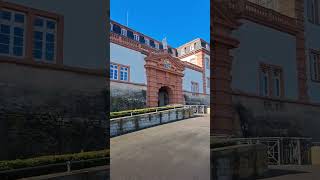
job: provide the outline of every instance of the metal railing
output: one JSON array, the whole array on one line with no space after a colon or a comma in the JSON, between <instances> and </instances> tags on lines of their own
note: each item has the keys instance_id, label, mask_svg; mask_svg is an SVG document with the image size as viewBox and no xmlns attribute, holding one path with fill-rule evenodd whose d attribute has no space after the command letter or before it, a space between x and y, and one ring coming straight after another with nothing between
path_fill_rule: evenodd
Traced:
<instances>
[{"instance_id":1,"label":"metal railing","mask_svg":"<svg viewBox=\"0 0 320 180\"><path fill-rule=\"evenodd\" d=\"M183 107L191 108L196 116L197 115L209 114L208 108L210 107L207 105L186 105Z\"/></svg>"},{"instance_id":2,"label":"metal railing","mask_svg":"<svg viewBox=\"0 0 320 180\"><path fill-rule=\"evenodd\" d=\"M312 144L311 142L311 138L289 137L259 137L257 138L232 138L231 140L238 142L238 144L263 144L267 146L268 162L269 165L294 165L311 164L311 148Z\"/></svg>"}]
</instances>

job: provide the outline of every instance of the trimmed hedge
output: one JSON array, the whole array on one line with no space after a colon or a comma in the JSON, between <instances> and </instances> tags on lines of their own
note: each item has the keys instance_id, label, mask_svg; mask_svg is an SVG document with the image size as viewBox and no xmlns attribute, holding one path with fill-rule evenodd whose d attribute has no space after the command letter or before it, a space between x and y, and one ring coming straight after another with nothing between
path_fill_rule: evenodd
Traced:
<instances>
[{"instance_id":1,"label":"trimmed hedge","mask_svg":"<svg viewBox=\"0 0 320 180\"><path fill-rule=\"evenodd\" d=\"M210 144L211 149L215 148L219 148L223 147L236 145L237 143L234 141L226 139L216 138L211 137Z\"/></svg>"},{"instance_id":2,"label":"trimmed hedge","mask_svg":"<svg viewBox=\"0 0 320 180\"><path fill-rule=\"evenodd\" d=\"M122 111L116 112L112 112L110 113L110 117L111 119L116 118L128 116L132 116L131 115L132 112L132 115L136 115L141 114L155 112L158 110L158 111L162 111L171 109L183 107L182 105L178 105L174 106L168 106L153 108L138 109L132 110Z\"/></svg>"},{"instance_id":3,"label":"trimmed hedge","mask_svg":"<svg viewBox=\"0 0 320 180\"><path fill-rule=\"evenodd\" d=\"M74 161L85 160L101 158L109 157L109 150L102 150L100 151L82 152L78 153L59 155L55 155L43 156L32 158L24 159L20 159L5 161L0 161L0 172L5 170L9 170L22 168L26 168L40 166L53 164L66 162L69 161Z\"/></svg>"}]
</instances>

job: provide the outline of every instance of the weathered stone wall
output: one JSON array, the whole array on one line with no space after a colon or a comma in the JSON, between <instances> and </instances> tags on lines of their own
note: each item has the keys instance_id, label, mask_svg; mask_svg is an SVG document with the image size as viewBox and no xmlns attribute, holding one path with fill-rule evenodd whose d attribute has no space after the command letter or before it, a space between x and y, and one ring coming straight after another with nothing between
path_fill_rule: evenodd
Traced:
<instances>
[{"instance_id":1,"label":"weathered stone wall","mask_svg":"<svg viewBox=\"0 0 320 180\"><path fill-rule=\"evenodd\" d=\"M110 125L110 136L116 136L127 133L154 126L178 120L190 118L194 116L193 111L189 108L178 108L180 109L175 109L158 112L144 114L126 117L116 118L111 120Z\"/></svg>"},{"instance_id":2,"label":"weathered stone wall","mask_svg":"<svg viewBox=\"0 0 320 180\"><path fill-rule=\"evenodd\" d=\"M2 148L0 148L0 159L12 159L30 157L49 154L55 154L103 149L108 148L109 144L108 133L105 132L109 125L106 114L108 107L108 97L106 77L101 75L92 75L84 73L66 71L41 68L11 64L1 63L0 70L0 143Z\"/></svg>"},{"instance_id":3,"label":"weathered stone wall","mask_svg":"<svg viewBox=\"0 0 320 180\"><path fill-rule=\"evenodd\" d=\"M256 179L256 177L263 175L267 170L267 149L264 145L260 144L254 145L239 145L220 148L216 148L211 150L211 179L220 180L245 179Z\"/></svg>"},{"instance_id":4,"label":"weathered stone wall","mask_svg":"<svg viewBox=\"0 0 320 180\"><path fill-rule=\"evenodd\" d=\"M148 88L144 85L140 85L123 83L116 82L112 82L110 83L110 87L111 95L110 93L111 99L110 103L111 101L110 111L112 112L124 110L134 109L145 108L146 106L146 88Z\"/></svg>"},{"instance_id":5,"label":"weathered stone wall","mask_svg":"<svg viewBox=\"0 0 320 180\"><path fill-rule=\"evenodd\" d=\"M314 141L320 141L320 133L319 129L320 125L320 106L316 106L304 104L300 104L291 102L287 102L272 100L257 98L256 97L242 96L235 95L233 98L235 113L236 114L235 127L240 133L241 129L241 124L244 130L242 132L244 136L301 136L312 137Z\"/></svg>"},{"instance_id":6,"label":"weathered stone wall","mask_svg":"<svg viewBox=\"0 0 320 180\"><path fill-rule=\"evenodd\" d=\"M192 95L192 93L188 92L184 92L184 94L185 104L190 105L209 105L210 103L210 95L199 94L196 96Z\"/></svg>"}]
</instances>

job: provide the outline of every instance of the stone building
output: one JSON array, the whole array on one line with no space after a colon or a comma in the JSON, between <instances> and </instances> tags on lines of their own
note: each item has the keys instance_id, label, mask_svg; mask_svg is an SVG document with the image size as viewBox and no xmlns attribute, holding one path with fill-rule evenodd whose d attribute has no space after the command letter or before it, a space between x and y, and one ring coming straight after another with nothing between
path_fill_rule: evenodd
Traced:
<instances>
[{"instance_id":1,"label":"stone building","mask_svg":"<svg viewBox=\"0 0 320 180\"><path fill-rule=\"evenodd\" d=\"M2 0L0 4L0 130L0 159L9 159L22 158L50 154L58 154L108 148L108 122L105 117L109 103L107 96L106 66L109 53L105 49L109 46L107 36L108 32L106 28L107 24L107 5L100 1L85 1L77 2L77 8L74 8L74 1L64 1L48 0L44 1L22 0Z\"/></svg>"},{"instance_id":2,"label":"stone building","mask_svg":"<svg viewBox=\"0 0 320 180\"><path fill-rule=\"evenodd\" d=\"M213 62L211 68L213 72L211 95L214 112L211 116L211 130L216 134L242 134L250 136L308 136L320 140L320 120L320 88L319 83L320 45L319 41L320 35L320 4L319 0L214 0L211 4L211 37Z\"/></svg>"},{"instance_id":3,"label":"stone building","mask_svg":"<svg viewBox=\"0 0 320 180\"><path fill-rule=\"evenodd\" d=\"M116 22L111 20L110 49L110 70L111 92L111 111L140 108L148 106L149 107L163 106L170 104L209 104L209 98L210 86L209 82L210 72L209 67L210 67L209 44L202 39L198 38L177 48L172 47L167 45L165 41L161 42Z\"/></svg>"}]
</instances>

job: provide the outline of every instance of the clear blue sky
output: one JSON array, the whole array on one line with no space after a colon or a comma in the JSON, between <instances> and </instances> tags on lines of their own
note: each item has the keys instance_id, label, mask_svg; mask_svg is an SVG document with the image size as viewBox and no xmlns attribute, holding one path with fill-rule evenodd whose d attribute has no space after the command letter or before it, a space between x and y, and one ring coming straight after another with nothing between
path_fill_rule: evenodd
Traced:
<instances>
[{"instance_id":1,"label":"clear blue sky","mask_svg":"<svg viewBox=\"0 0 320 180\"><path fill-rule=\"evenodd\" d=\"M165 37L167 37L168 44L174 47L177 47L196 38L201 38L208 42L210 38L210 0L110 0L111 10L111 19L124 25L126 25L126 15L128 11L129 27L148 36L160 41Z\"/></svg>"}]
</instances>

